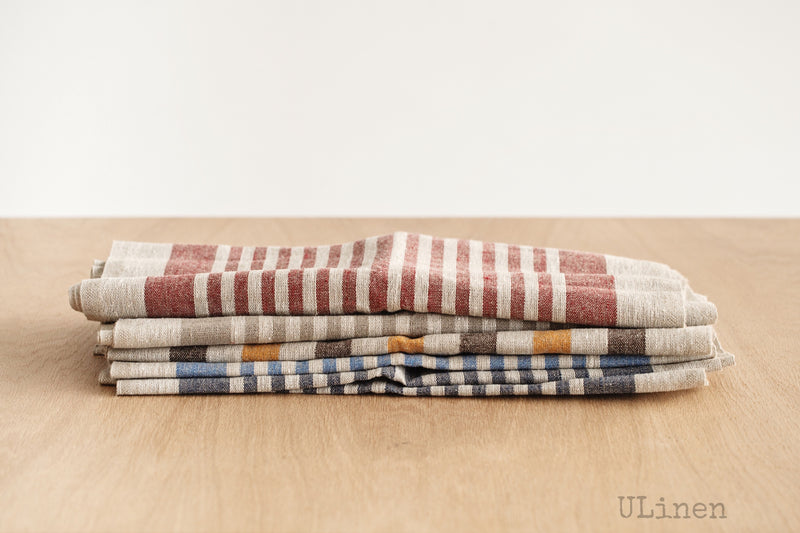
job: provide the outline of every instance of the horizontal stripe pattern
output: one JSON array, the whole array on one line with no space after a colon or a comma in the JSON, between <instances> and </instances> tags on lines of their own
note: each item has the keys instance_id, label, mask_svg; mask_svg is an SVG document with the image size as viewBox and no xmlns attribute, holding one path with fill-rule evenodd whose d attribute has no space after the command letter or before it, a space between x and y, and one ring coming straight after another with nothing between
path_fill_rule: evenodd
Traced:
<instances>
[{"instance_id":1,"label":"horizontal stripe pattern","mask_svg":"<svg viewBox=\"0 0 800 533\"><path fill-rule=\"evenodd\" d=\"M257 247L193 245L152 245L136 243L116 244L99 278L85 280L71 289L70 302L91 319L108 322L123 318L183 318L250 314L271 315L307 315L396 312L401 311L580 324L609 327L672 327L708 323L717 317L714 305L701 299L690 299L685 278L665 265L586 252L520 246L471 240L441 238L401 232L338 245L311 247L267 247L261 252Z\"/></svg>"},{"instance_id":2,"label":"horizontal stripe pattern","mask_svg":"<svg viewBox=\"0 0 800 533\"><path fill-rule=\"evenodd\" d=\"M289 360L307 360L319 358L376 355L392 353L423 354L445 356L466 354L528 355L545 354L669 356L712 356L713 329L709 327L700 326L689 328L636 330L623 330L586 328L565 330L435 334L420 337L392 336L349 338L341 340L255 344L177 346L133 349L111 349L105 351L110 360L125 361L195 361L218 362Z\"/></svg>"},{"instance_id":3,"label":"horizontal stripe pattern","mask_svg":"<svg viewBox=\"0 0 800 533\"><path fill-rule=\"evenodd\" d=\"M671 371L596 377L577 378L529 384L505 383L432 385L424 386L405 386L391 379L379 378L360 381L353 375L354 383L325 385L321 379L312 376L250 376L234 378L146 379L119 380L116 384L117 394L122 395L266 393L290 393L334 395L369 394L383 394L407 396L434 396L479 397L491 396L590 395L645 393L690 389L706 384L706 371L702 368L690 368Z\"/></svg>"},{"instance_id":4,"label":"horizontal stripe pattern","mask_svg":"<svg viewBox=\"0 0 800 533\"><path fill-rule=\"evenodd\" d=\"M520 356L468 356L440 357L404 354L388 354L380 356L367 356L317 359L309 361L266 361L234 363L180 362L111 362L110 375L114 379L214 377L261 376L287 376L311 374L335 374L368 371L384 368L397 368L449 373L483 373L487 376L495 375L499 379L506 379L503 375L510 372L531 372L540 380L550 372L549 380L560 379L561 372L588 371L583 377L596 377L610 373L634 373L671 370L677 368L702 367L713 371L724 356L718 356L695 360L653 364L658 359L641 356L611 356L607 358L597 357L587 362L587 358L557 355L540 358ZM379 376L373 375L366 380Z\"/></svg>"},{"instance_id":5,"label":"horizontal stripe pattern","mask_svg":"<svg viewBox=\"0 0 800 533\"><path fill-rule=\"evenodd\" d=\"M107 259L93 262L89 278L69 289L69 305L101 324L94 352L109 361L99 376L100 383L116 385L117 394L224 394L268 392L314 394L384 394L408 396L595 395L643 393L687 389L707 384L706 374L734 363L734 357L722 349L711 326L717 318L716 307L703 296L693 292L682 275L663 264L604 254L397 232L340 244L319 246L259 246L115 242Z\"/></svg>"}]
</instances>

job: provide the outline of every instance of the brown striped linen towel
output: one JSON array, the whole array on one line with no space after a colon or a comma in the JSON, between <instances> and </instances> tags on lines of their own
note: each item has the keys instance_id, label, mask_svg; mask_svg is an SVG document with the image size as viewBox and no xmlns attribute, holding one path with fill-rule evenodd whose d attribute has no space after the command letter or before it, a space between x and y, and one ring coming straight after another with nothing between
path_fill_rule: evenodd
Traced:
<instances>
[{"instance_id":1,"label":"brown striped linen towel","mask_svg":"<svg viewBox=\"0 0 800 533\"><path fill-rule=\"evenodd\" d=\"M733 363L733 357L721 348L714 332L715 306L691 290L685 277L663 264L602 254L435 237L400 232L339 245L294 247L249 247L115 242L107 260L93 262L91 277L69 289L71 307L102 323L94 352L106 356L109 362L100 382L116 383L118 394L177 394L255 392L292 392L332 394L373 393L468 396L653 392L689 388L706 383L706 373Z\"/></svg>"}]
</instances>

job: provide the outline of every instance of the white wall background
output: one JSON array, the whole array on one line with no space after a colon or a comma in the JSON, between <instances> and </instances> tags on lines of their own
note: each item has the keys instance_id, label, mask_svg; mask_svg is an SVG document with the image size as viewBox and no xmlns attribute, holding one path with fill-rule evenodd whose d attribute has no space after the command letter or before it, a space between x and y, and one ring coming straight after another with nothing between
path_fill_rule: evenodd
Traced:
<instances>
[{"instance_id":1,"label":"white wall background","mask_svg":"<svg viewBox=\"0 0 800 533\"><path fill-rule=\"evenodd\" d=\"M64 1L0 0L0 215L741 215L800 216L796 182L800 176L800 1L493 1L436 0L372 1Z\"/></svg>"}]
</instances>

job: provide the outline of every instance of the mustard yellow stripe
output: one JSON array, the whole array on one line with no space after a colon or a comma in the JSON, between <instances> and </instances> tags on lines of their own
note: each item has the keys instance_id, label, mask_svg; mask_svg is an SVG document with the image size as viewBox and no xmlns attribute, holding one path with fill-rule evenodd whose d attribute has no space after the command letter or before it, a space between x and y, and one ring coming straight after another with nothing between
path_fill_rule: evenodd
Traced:
<instances>
[{"instance_id":1,"label":"mustard yellow stripe","mask_svg":"<svg viewBox=\"0 0 800 533\"><path fill-rule=\"evenodd\" d=\"M280 344L260 344L258 345L244 345L242 352L242 361L274 361L279 359L280 348Z\"/></svg>"},{"instance_id":2,"label":"mustard yellow stripe","mask_svg":"<svg viewBox=\"0 0 800 533\"><path fill-rule=\"evenodd\" d=\"M533 354L545 354L549 353L556 354L571 354L571 330L567 329L565 330L539 331L534 331L533 344Z\"/></svg>"},{"instance_id":3,"label":"mustard yellow stripe","mask_svg":"<svg viewBox=\"0 0 800 533\"><path fill-rule=\"evenodd\" d=\"M387 347L388 353L402 352L411 354L424 353L424 340L422 337L418 338L411 338L404 336L392 336L388 338Z\"/></svg>"}]
</instances>

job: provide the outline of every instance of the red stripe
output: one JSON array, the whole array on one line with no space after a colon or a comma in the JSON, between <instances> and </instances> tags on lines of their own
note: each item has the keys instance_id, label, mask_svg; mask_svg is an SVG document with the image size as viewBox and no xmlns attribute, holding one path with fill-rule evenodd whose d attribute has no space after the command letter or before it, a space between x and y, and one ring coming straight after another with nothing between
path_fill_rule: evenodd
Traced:
<instances>
[{"instance_id":1,"label":"red stripe","mask_svg":"<svg viewBox=\"0 0 800 533\"><path fill-rule=\"evenodd\" d=\"M226 263L225 271L236 271L238 268L238 264L241 258L242 252L242 246L235 246L231 247L228 259Z\"/></svg>"},{"instance_id":2,"label":"red stripe","mask_svg":"<svg viewBox=\"0 0 800 533\"><path fill-rule=\"evenodd\" d=\"M573 286L567 286L566 291L566 321L570 323L582 323L595 326L612 327L616 326L617 316L616 293L614 289Z\"/></svg>"},{"instance_id":3,"label":"red stripe","mask_svg":"<svg viewBox=\"0 0 800 533\"><path fill-rule=\"evenodd\" d=\"M614 289L614 276L603 274L576 274L564 274L566 286L599 288L606 289Z\"/></svg>"},{"instance_id":4,"label":"red stripe","mask_svg":"<svg viewBox=\"0 0 800 533\"><path fill-rule=\"evenodd\" d=\"M393 235L379 237L377 241L376 258L381 258L374 262L370 270L369 287L369 302L370 312L387 311L388 278L388 271L389 261L393 245Z\"/></svg>"},{"instance_id":5,"label":"red stripe","mask_svg":"<svg viewBox=\"0 0 800 533\"><path fill-rule=\"evenodd\" d=\"M520 271L521 267L521 258L520 247L516 245L509 245L508 252L508 270L511 272L516 272Z\"/></svg>"},{"instance_id":6,"label":"red stripe","mask_svg":"<svg viewBox=\"0 0 800 533\"><path fill-rule=\"evenodd\" d=\"M482 250L482 268L484 272L493 272L496 270L495 265L495 243L484 242Z\"/></svg>"},{"instance_id":7,"label":"red stripe","mask_svg":"<svg viewBox=\"0 0 800 533\"><path fill-rule=\"evenodd\" d=\"M300 268L312 268L315 264L317 248L315 247L305 247L304 250L303 257Z\"/></svg>"},{"instance_id":8,"label":"red stripe","mask_svg":"<svg viewBox=\"0 0 800 533\"><path fill-rule=\"evenodd\" d=\"M460 238L457 243L456 268L456 283L455 314L462 316L469 315L469 309L470 293L469 286L470 282L469 275L469 242Z\"/></svg>"},{"instance_id":9,"label":"red stripe","mask_svg":"<svg viewBox=\"0 0 800 533\"><path fill-rule=\"evenodd\" d=\"M303 271L298 269L293 269L288 272L288 292L289 314L294 315L303 315Z\"/></svg>"},{"instance_id":10,"label":"red stripe","mask_svg":"<svg viewBox=\"0 0 800 533\"><path fill-rule=\"evenodd\" d=\"M316 297L317 313L321 315L326 315L330 313L329 300L329 278L330 270L327 268L322 268L317 271L316 278Z\"/></svg>"},{"instance_id":11,"label":"red stripe","mask_svg":"<svg viewBox=\"0 0 800 533\"><path fill-rule=\"evenodd\" d=\"M248 283L248 272L246 271L236 272L234 276L234 294L236 314L239 315L249 315Z\"/></svg>"},{"instance_id":12,"label":"red stripe","mask_svg":"<svg viewBox=\"0 0 800 533\"><path fill-rule=\"evenodd\" d=\"M357 305L356 292L356 270L351 268L343 270L342 290L343 313L348 314L355 313Z\"/></svg>"},{"instance_id":13,"label":"red stripe","mask_svg":"<svg viewBox=\"0 0 800 533\"><path fill-rule=\"evenodd\" d=\"M221 289L222 272L209 274L207 289L207 298L208 302L209 316L222 316Z\"/></svg>"},{"instance_id":14,"label":"red stripe","mask_svg":"<svg viewBox=\"0 0 800 533\"><path fill-rule=\"evenodd\" d=\"M291 254L291 248L287 247L281 247L278 256L276 265L275 269L284 269L288 268L289 263Z\"/></svg>"},{"instance_id":15,"label":"red stripe","mask_svg":"<svg viewBox=\"0 0 800 533\"><path fill-rule=\"evenodd\" d=\"M164 275L173 275L202 273L211 272L216 254L217 249L217 245L196 245L174 244L171 251L170 257L165 267Z\"/></svg>"},{"instance_id":16,"label":"red stripe","mask_svg":"<svg viewBox=\"0 0 800 533\"><path fill-rule=\"evenodd\" d=\"M442 305L442 271L444 244L444 239L433 238L432 241L430 270L429 275L429 283L427 309L428 312L437 313L441 313Z\"/></svg>"},{"instance_id":17,"label":"red stripe","mask_svg":"<svg viewBox=\"0 0 800 533\"><path fill-rule=\"evenodd\" d=\"M546 253L545 249L541 248L533 248L534 260L534 272L547 272Z\"/></svg>"},{"instance_id":18,"label":"red stripe","mask_svg":"<svg viewBox=\"0 0 800 533\"><path fill-rule=\"evenodd\" d=\"M256 247L254 251L253 260L251 270L259 270L263 269L265 259L267 250L266 247Z\"/></svg>"},{"instance_id":19,"label":"red stripe","mask_svg":"<svg viewBox=\"0 0 800 533\"><path fill-rule=\"evenodd\" d=\"M550 274L546 273L538 273L538 312L536 320L543 321L548 321L552 320L553 294L552 278Z\"/></svg>"},{"instance_id":20,"label":"red stripe","mask_svg":"<svg viewBox=\"0 0 800 533\"><path fill-rule=\"evenodd\" d=\"M494 243L483 243L482 257L483 279L484 284L482 301L483 307L483 316L490 317L497 317L497 291L496 256L495 247Z\"/></svg>"},{"instance_id":21,"label":"red stripe","mask_svg":"<svg viewBox=\"0 0 800 533\"><path fill-rule=\"evenodd\" d=\"M559 257L560 271L563 273L587 273L606 274L607 269L605 256L594 253L560 250Z\"/></svg>"},{"instance_id":22,"label":"red stripe","mask_svg":"<svg viewBox=\"0 0 800 533\"><path fill-rule=\"evenodd\" d=\"M334 245L330 247L330 248L327 266L329 268L337 268L341 255L341 245Z\"/></svg>"},{"instance_id":23,"label":"red stripe","mask_svg":"<svg viewBox=\"0 0 800 533\"><path fill-rule=\"evenodd\" d=\"M148 317L158 318L165 317L195 317L194 292L194 275L173 275L169 277L148 277L145 282L144 293L145 304Z\"/></svg>"},{"instance_id":24,"label":"red stripe","mask_svg":"<svg viewBox=\"0 0 800 533\"><path fill-rule=\"evenodd\" d=\"M483 316L488 317L497 317L497 272L490 272L483 275L484 288L483 289Z\"/></svg>"},{"instance_id":25,"label":"red stripe","mask_svg":"<svg viewBox=\"0 0 800 533\"><path fill-rule=\"evenodd\" d=\"M523 272L515 271L510 275L511 289L510 314L510 318L515 319L524 319L525 297L525 280Z\"/></svg>"},{"instance_id":26,"label":"red stripe","mask_svg":"<svg viewBox=\"0 0 800 533\"><path fill-rule=\"evenodd\" d=\"M407 240L401 279L400 307L405 310L414 311L415 291L416 265L418 255L419 235L415 234L410 234Z\"/></svg>"},{"instance_id":27,"label":"red stripe","mask_svg":"<svg viewBox=\"0 0 800 533\"><path fill-rule=\"evenodd\" d=\"M353 250L350 268L356 268L361 266L364 258L365 241L363 240L353 242Z\"/></svg>"},{"instance_id":28,"label":"red stripe","mask_svg":"<svg viewBox=\"0 0 800 533\"><path fill-rule=\"evenodd\" d=\"M275 270L265 270L262 274L262 311L264 315L274 315L276 310L275 301Z\"/></svg>"}]
</instances>

